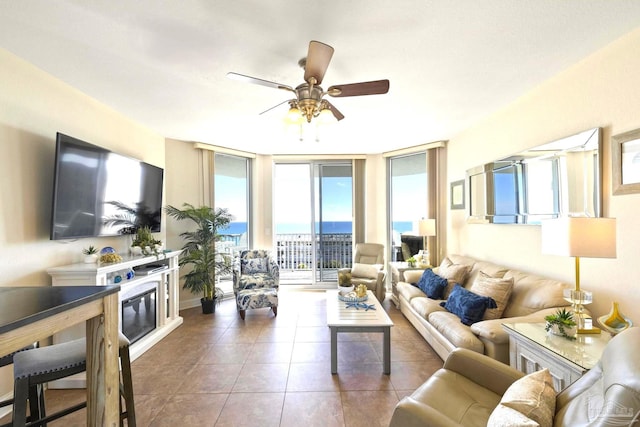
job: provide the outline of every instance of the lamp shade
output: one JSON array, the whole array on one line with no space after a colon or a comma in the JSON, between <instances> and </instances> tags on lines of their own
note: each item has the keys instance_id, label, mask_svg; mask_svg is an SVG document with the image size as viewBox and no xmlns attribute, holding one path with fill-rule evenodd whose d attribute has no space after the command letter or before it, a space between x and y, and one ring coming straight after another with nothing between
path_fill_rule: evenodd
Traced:
<instances>
[{"instance_id":1,"label":"lamp shade","mask_svg":"<svg viewBox=\"0 0 640 427\"><path fill-rule=\"evenodd\" d=\"M419 221L418 228L418 232L420 236L435 236L436 234L436 226L435 219L423 219Z\"/></svg>"},{"instance_id":2,"label":"lamp shade","mask_svg":"<svg viewBox=\"0 0 640 427\"><path fill-rule=\"evenodd\" d=\"M616 222L615 218L567 217L555 219L542 221L542 253L556 255L576 257L599 258L616 258Z\"/></svg>"}]
</instances>

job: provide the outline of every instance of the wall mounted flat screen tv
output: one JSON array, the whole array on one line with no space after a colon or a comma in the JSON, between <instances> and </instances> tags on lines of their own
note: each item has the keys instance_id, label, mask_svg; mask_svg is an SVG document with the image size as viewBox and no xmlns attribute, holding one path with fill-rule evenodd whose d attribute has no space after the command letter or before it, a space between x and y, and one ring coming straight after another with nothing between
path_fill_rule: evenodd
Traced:
<instances>
[{"instance_id":1,"label":"wall mounted flat screen tv","mask_svg":"<svg viewBox=\"0 0 640 427\"><path fill-rule=\"evenodd\" d=\"M61 133L57 133L50 238L54 240L102 236L113 236L132 233L138 227L146 226L156 233L161 230L161 219L163 178L163 169L132 158L117 154L106 149Z\"/></svg>"}]
</instances>

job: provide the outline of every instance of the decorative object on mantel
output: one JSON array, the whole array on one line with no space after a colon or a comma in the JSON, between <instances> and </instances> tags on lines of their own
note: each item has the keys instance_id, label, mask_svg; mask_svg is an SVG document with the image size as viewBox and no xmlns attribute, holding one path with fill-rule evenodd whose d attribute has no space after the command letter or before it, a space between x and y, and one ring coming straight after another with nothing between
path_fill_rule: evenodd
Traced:
<instances>
[{"instance_id":1,"label":"decorative object on mantel","mask_svg":"<svg viewBox=\"0 0 640 427\"><path fill-rule=\"evenodd\" d=\"M91 245L87 248L83 249L82 253L85 255L84 259L84 263L96 263L98 260L98 249Z\"/></svg>"},{"instance_id":2,"label":"decorative object on mantel","mask_svg":"<svg viewBox=\"0 0 640 427\"><path fill-rule=\"evenodd\" d=\"M555 335L558 335L571 340L576 340L575 336L577 329L577 325L573 317L573 313L563 308L557 310L555 314L545 316L546 325L545 326L545 331L549 332Z\"/></svg>"},{"instance_id":3,"label":"decorative object on mantel","mask_svg":"<svg viewBox=\"0 0 640 427\"><path fill-rule=\"evenodd\" d=\"M612 189L613 195L619 195L636 193L640 193L640 129L635 129L612 137L611 146L612 170Z\"/></svg>"},{"instance_id":4,"label":"decorative object on mantel","mask_svg":"<svg viewBox=\"0 0 640 427\"><path fill-rule=\"evenodd\" d=\"M631 320L626 316L619 311L619 307L618 302L613 302L611 310L609 313L598 318L598 321L603 328L609 332L614 335L619 333L632 326L633 324Z\"/></svg>"},{"instance_id":5,"label":"decorative object on mantel","mask_svg":"<svg viewBox=\"0 0 640 427\"><path fill-rule=\"evenodd\" d=\"M600 333L600 329L593 326L593 322L584 313L584 305L592 302L592 292L581 290L580 283L580 257L599 258L616 258L616 218L568 217L563 217L556 219L542 221L542 253L557 255L570 256L575 258L575 274L576 278L575 289L566 289L564 293L564 299L571 303L574 311L578 328L578 333Z\"/></svg>"},{"instance_id":6,"label":"decorative object on mantel","mask_svg":"<svg viewBox=\"0 0 640 427\"><path fill-rule=\"evenodd\" d=\"M227 228L233 217L226 208L214 208L207 206L196 207L185 202L180 209L169 205L165 207L166 214L178 220L189 220L197 226L195 230L182 232L180 235L185 241L179 263L180 267L185 266L192 267L190 271L183 276L184 280L183 288L189 290L195 294L202 294L201 302L203 314L210 314L215 312L215 306L221 302L224 295L223 290L216 286L216 278L232 271L231 260L218 252L215 244L222 238L218 231Z\"/></svg>"},{"instance_id":7,"label":"decorative object on mantel","mask_svg":"<svg viewBox=\"0 0 640 427\"><path fill-rule=\"evenodd\" d=\"M115 249L112 247L108 246L101 249L100 254L99 262L102 263L115 263L120 262L122 261L122 257L116 253Z\"/></svg>"},{"instance_id":8,"label":"decorative object on mantel","mask_svg":"<svg viewBox=\"0 0 640 427\"><path fill-rule=\"evenodd\" d=\"M154 238L150 228L145 226L138 228L132 243L130 251L134 255L146 255L144 256L155 255L157 258L162 252L162 241Z\"/></svg>"}]
</instances>

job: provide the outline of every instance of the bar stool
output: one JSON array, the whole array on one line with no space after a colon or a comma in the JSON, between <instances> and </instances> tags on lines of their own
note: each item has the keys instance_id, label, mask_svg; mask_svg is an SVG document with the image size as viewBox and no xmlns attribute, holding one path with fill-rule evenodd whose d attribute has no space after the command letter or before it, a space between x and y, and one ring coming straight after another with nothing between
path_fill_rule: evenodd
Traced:
<instances>
[{"instance_id":1,"label":"bar stool","mask_svg":"<svg viewBox=\"0 0 640 427\"><path fill-rule=\"evenodd\" d=\"M33 414L34 410L37 414L41 408L44 408L44 394L42 385L38 385L29 389L29 397L30 409ZM5 356L0 357L0 367L7 366L13 364L13 359L14 355L20 352L36 348L40 345L36 342L32 344ZM0 402L0 408L13 405L15 399L11 398ZM32 406L34 405L41 405L39 406Z\"/></svg>"},{"instance_id":2,"label":"bar stool","mask_svg":"<svg viewBox=\"0 0 640 427\"><path fill-rule=\"evenodd\" d=\"M62 410L47 416L45 410L44 403L39 407L30 403L31 415L31 421L27 424L26 409L27 400L31 400L29 393L30 388L55 380L61 379L82 372L86 370L86 338L76 340L22 352L14 356L14 392L13 427L38 426L46 426L47 422L52 421L86 407L86 401ZM127 418L127 426L136 427L129 348L129 340L120 332L119 341L119 355L122 372L122 380L120 384L120 426L124 425L123 421ZM125 409L122 409L122 399L124 399Z\"/></svg>"}]
</instances>

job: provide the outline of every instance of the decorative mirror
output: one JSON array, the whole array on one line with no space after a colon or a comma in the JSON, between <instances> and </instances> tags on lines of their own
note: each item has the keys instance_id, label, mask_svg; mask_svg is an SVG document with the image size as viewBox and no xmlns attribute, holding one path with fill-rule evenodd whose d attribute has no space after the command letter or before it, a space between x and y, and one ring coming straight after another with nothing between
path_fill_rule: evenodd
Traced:
<instances>
[{"instance_id":1,"label":"decorative mirror","mask_svg":"<svg viewBox=\"0 0 640 427\"><path fill-rule=\"evenodd\" d=\"M532 148L523 152L467 170L467 179L470 197L469 222L477 222L511 224L539 224L542 219L554 218L567 215L597 217L601 216L601 202L602 198L601 181L601 128L593 128L575 135Z\"/></svg>"}]
</instances>

